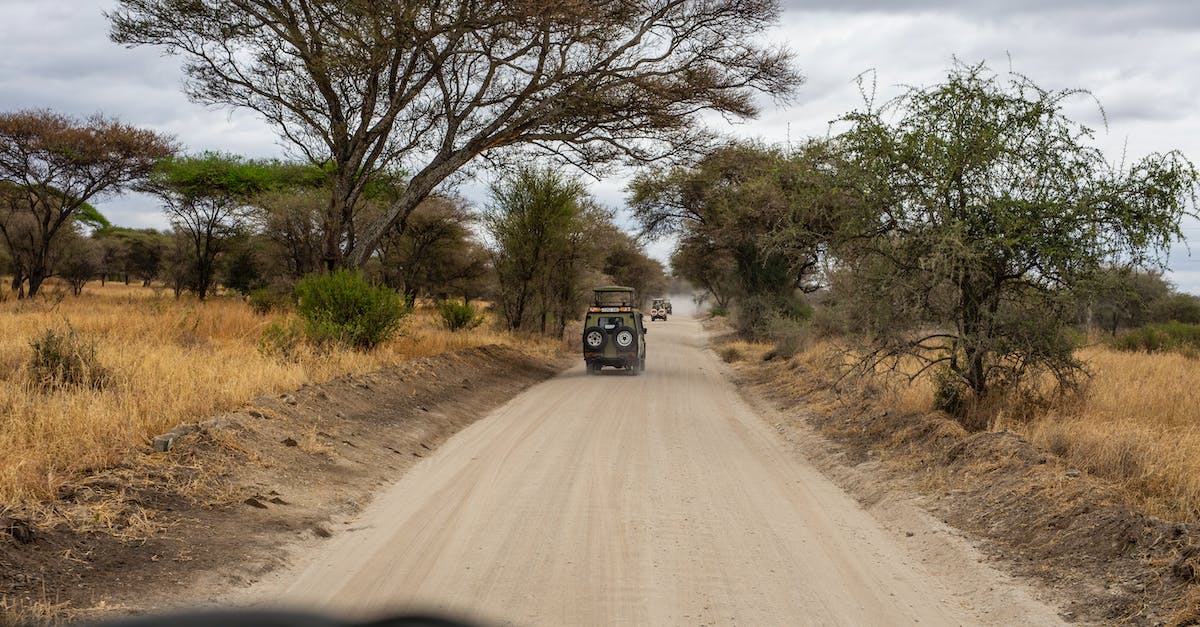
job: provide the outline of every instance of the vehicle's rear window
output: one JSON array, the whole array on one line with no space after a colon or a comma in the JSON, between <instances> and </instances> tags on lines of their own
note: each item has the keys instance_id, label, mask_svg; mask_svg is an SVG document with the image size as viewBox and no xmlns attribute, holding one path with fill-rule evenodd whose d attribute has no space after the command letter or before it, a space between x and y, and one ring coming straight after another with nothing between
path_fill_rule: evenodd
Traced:
<instances>
[{"instance_id":1,"label":"vehicle's rear window","mask_svg":"<svg viewBox=\"0 0 1200 627\"><path fill-rule=\"evenodd\" d=\"M623 325L622 318L618 316L610 317L603 316L598 318L598 325L607 330L610 330Z\"/></svg>"}]
</instances>

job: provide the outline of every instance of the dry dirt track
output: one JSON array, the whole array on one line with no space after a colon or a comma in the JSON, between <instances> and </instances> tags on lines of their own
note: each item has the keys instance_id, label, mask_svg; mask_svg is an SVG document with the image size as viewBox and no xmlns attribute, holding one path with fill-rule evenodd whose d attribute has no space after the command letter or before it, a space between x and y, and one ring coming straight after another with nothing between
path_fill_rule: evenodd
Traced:
<instances>
[{"instance_id":1,"label":"dry dirt track","mask_svg":"<svg viewBox=\"0 0 1200 627\"><path fill-rule=\"evenodd\" d=\"M866 511L785 445L727 381L697 322L680 317L650 326L647 372L638 378L607 370L601 376L587 377L581 365L531 389L451 439L380 496L354 523L292 569L263 582L252 595L259 604L299 606L344 615L371 616L386 612L429 610L517 625L603 624L886 625L1056 623L1054 613L983 566L953 557L923 563ZM972 581L971 590L955 589L959 582Z\"/></svg>"}]
</instances>

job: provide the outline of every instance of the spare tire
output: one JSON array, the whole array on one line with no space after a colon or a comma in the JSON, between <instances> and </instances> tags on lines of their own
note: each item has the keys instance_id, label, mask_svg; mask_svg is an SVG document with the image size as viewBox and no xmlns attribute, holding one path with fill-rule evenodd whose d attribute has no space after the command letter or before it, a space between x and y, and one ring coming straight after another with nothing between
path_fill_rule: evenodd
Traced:
<instances>
[{"instance_id":1,"label":"spare tire","mask_svg":"<svg viewBox=\"0 0 1200 627\"><path fill-rule=\"evenodd\" d=\"M584 349L593 352L597 352L601 350L605 343L607 336L605 332L601 327L594 326L584 329L582 337L582 341Z\"/></svg>"},{"instance_id":2,"label":"spare tire","mask_svg":"<svg viewBox=\"0 0 1200 627\"><path fill-rule=\"evenodd\" d=\"M636 335L634 329L627 327L620 327L614 332L613 337L615 343L618 348L625 350L633 348L636 342Z\"/></svg>"}]
</instances>

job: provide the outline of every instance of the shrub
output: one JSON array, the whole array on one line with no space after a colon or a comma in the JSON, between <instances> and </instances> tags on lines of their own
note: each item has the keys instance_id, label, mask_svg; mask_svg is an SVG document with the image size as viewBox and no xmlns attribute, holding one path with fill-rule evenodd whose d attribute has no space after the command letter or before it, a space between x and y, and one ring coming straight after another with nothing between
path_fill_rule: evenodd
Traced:
<instances>
[{"instance_id":1,"label":"shrub","mask_svg":"<svg viewBox=\"0 0 1200 627\"><path fill-rule=\"evenodd\" d=\"M255 313L261 315L266 315L274 311L287 311L294 303L292 297L287 293L267 288L259 288L251 291L247 299L250 306Z\"/></svg>"},{"instance_id":2,"label":"shrub","mask_svg":"<svg viewBox=\"0 0 1200 627\"><path fill-rule=\"evenodd\" d=\"M30 342L33 353L30 366L35 384L45 389L54 389L63 387L82 386L101 388L108 380L108 372L99 364L96 354L95 344L79 336L75 330L69 326L64 330L48 329Z\"/></svg>"},{"instance_id":3,"label":"shrub","mask_svg":"<svg viewBox=\"0 0 1200 627\"><path fill-rule=\"evenodd\" d=\"M728 308L717 306L715 306L709 309L709 313L710 317L714 318L721 317L728 317L729 313Z\"/></svg>"},{"instance_id":4,"label":"shrub","mask_svg":"<svg viewBox=\"0 0 1200 627\"><path fill-rule=\"evenodd\" d=\"M467 301L445 300L438 303L437 308L443 324L449 331L454 332L473 329L484 322L484 316L478 313L477 309Z\"/></svg>"},{"instance_id":5,"label":"shrub","mask_svg":"<svg viewBox=\"0 0 1200 627\"><path fill-rule=\"evenodd\" d=\"M963 380L948 369L944 368L936 371L934 378L935 391L933 402L935 409L943 411L955 417L960 417L964 416L969 405L971 396L971 392Z\"/></svg>"},{"instance_id":6,"label":"shrub","mask_svg":"<svg viewBox=\"0 0 1200 627\"><path fill-rule=\"evenodd\" d=\"M742 338L753 341L771 340L771 326L781 319L800 323L812 318L812 310L806 303L794 298L777 294L757 294L742 297L736 304L736 314L734 318L734 327Z\"/></svg>"},{"instance_id":7,"label":"shrub","mask_svg":"<svg viewBox=\"0 0 1200 627\"><path fill-rule=\"evenodd\" d=\"M388 339L398 331L401 320L410 312L397 293L383 286L373 286L358 273L340 269L329 274L311 275L302 280L296 287L299 314L304 321L306 336L317 345L340 344L362 350L370 350Z\"/></svg>"},{"instance_id":8,"label":"shrub","mask_svg":"<svg viewBox=\"0 0 1200 627\"><path fill-rule=\"evenodd\" d=\"M742 353L736 346L724 346L718 352L718 354L725 363L732 363L740 360L744 357Z\"/></svg>"},{"instance_id":9,"label":"shrub","mask_svg":"<svg viewBox=\"0 0 1200 627\"><path fill-rule=\"evenodd\" d=\"M781 315L776 315L771 318L767 324L767 336L774 343L774 347L770 354L772 359L777 358L789 359L808 348L812 336L812 332L809 325L796 319Z\"/></svg>"},{"instance_id":10,"label":"shrub","mask_svg":"<svg viewBox=\"0 0 1200 627\"><path fill-rule=\"evenodd\" d=\"M258 351L264 355L280 357L285 360L292 360L297 356L299 348L304 338L304 329L295 318L289 318L285 320L273 322L264 329L258 343Z\"/></svg>"},{"instance_id":11,"label":"shrub","mask_svg":"<svg viewBox=\"0 0 1200 627\"><path fill-rule=\"evenodd\" d=\"M1130 331L1111 340L1110 345L1119 350L1152 352L1175 351L1191 356L1200 355L1200 324L1188 324L1177 322L1168 322L1157 324L1146 325Z\"/></svg>"}]
</instances>

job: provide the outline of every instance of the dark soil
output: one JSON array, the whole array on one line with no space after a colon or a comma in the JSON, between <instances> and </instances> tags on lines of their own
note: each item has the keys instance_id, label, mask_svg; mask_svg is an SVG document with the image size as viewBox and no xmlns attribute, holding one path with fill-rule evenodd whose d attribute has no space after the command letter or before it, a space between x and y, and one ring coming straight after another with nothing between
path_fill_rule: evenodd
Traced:
<instances>
[{"instance_id":1,"label":"dark soil","mask_svg":"<svg viewBox=\"0 0 1200 627\"><path fill-rule=\"evenodd\" d=\"M855 465L878 460L883 480L893 489L923 492L922 503L938 517L979 540L982 549L1011 572L1040 581L1059 600L1066 621L1098 624L1181 625L1200 624L1200 531L1195 524L1166 521L1138 512L1135 499L1102 480L1066 466L1061 459L1008 431L969 433L943 413L918 414L898 412L878 400L879 395L863 389L835 395L829 371L817 371L796 360L738 364L736 373L751 394L766 399L792 420L792 429L802 422L817 429L841 454L841 462Z\"/></svg>"},{"instance_id":2,"label":"dark soil","mask_svg":"<svg viewBox=\"0 0 1200 627\"><path fill-rule=\"evenodd\" d=\"M262 398L239 411L181 429L186 432L167 453L157 453L148 445L121 467L84 477L65 485L55 502L0 510L0 625L19 620L57 620L137 613L171 607L204 604L216 591L250 583L288 562L287 545L308 539L332 537L363 507L379 486L393 482L450 436L530 386L556 374L564 364L531 357L509 347L486 346L418 360L380 372L347 377L272 398Z\"/></svg>"}]
</instances>

